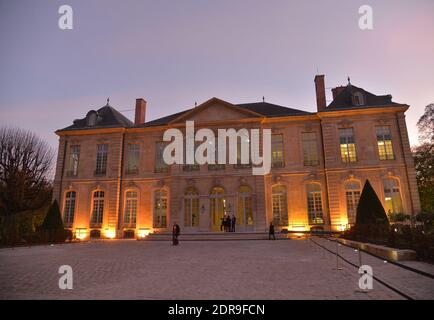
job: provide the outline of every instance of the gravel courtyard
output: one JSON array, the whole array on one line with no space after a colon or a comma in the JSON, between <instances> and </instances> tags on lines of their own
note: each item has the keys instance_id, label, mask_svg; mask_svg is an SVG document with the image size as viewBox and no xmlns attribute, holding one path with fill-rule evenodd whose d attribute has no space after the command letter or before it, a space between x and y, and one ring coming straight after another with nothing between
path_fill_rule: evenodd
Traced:
<instances>
[{"instance_id":1,"label":"gravel courtyard","mask_svg":"<svg viewBox=\"0 0 434 320\"><path fill-rule=\"evenodd\" d=\"M374 281L374 288L367 293L361 291L358 287L359 276L356 269L342 262L340 271L333 270L336 265L335 257L304 240L258 241L186 241L175 247L166 242L156 241L113 240L109 241L85 243L0 249L0 299L402 299L402 297ZM70 265L73 270L73 290L59 290L58 282L61 275L57 271L61 265ZM428 291L434 289L432 280L426 279L425 285Z\"/></svg>"}]
</instances>

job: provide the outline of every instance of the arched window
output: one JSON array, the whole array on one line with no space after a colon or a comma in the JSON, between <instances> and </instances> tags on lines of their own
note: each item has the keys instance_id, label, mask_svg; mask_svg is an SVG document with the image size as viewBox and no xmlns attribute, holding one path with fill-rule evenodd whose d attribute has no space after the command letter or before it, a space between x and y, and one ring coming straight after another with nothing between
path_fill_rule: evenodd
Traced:
<instances>
[{"instance_id":1,"label":"arched window","mask_svg":"<svg viewBox=\"0 0 434 320\"><path fill-rule=\"evenodd\" d=\"M193 187L189 187L186 191L184 195L184 226L189 227L195 227L199 226L199 194L196 188Z\"/></svg>"},{"instance_id":2,"label":"arched window","mask_svg":"<svg viewBox=\"0 0 434 320\"><path fill-rule=\"evenodd\" d=\"M307 194L308 216L309 220L309 224L323 224L324 222L323 218L322 199L321 187L319 183L309 183L306 187Z\"/></svg>"},{"instance_id":3,"label":"arched window","mask_svg":"<svg viewBox=\"0 0 434 320\"><path fill-rule=\"evenodd\" d=\"M125 194L125 200L124 219L124 223L130 225L135 225L136 223L137 209L137 191L133 190L127 190Z\"/></svg>"},{"instance_id":4,"label":"arched window","mask_svg":"<svg viewBox=\"0 0 434 320\"><path fill-rule=\"evenodd\" d=\"M222 187L215 187L211 190L210 197L210 203L211 223L212 229L216 231L221 230L222 220L225 215L226 206L226 202L224 197L225 191Z\"/></svg>"},{"instance_id":5,"label":"arched window","mask_svg":"<svg viewBox=\"0 0 434 320\"><path fill-rule=\"evenodd\" d=\"M166 228L167 226L167 208L168 206L167 191L163 189L159 189L155 191L154 196L154 215L153 224L154 228Z\"/></svg>"},{"instance_id":6,"label":"arched window","mask_svg":"<svg viewBox=\"0 0 434 320\"><path fill-rule=\"evenodd\" d=\"M384 185L385 205L385 210L388 215L392 213L394 214L399 213L403 213L402 200L401 201L400 188L397 179L389 178L383 180Z\"/></svg>"},{"instance_id":7,"label":"arched window","mask_svg":"<svg viewBox=\"0 0 434 320\"><path fill-rule=\"evenodd\" d=\"M351 224L355 224L357 208L361 192L361 187L360 182L356 181L348 181L345 185L345 193L346 197L347 213L348 223Z\"/></svg>"},{"instance_id":8,"label":"arched window","mask_svg":"<svg viewBox=\"0 0 434 320\"><path fill-rule=\"evenodd\" d=\"M104 191L100 190L98 190L93 192L93 207L92 211L91 224L94 225L101 225L103 221L104 201Z\"/></svg>"},{"instance_id":9,"label":"arched window","mask_svg":"<svg viewBox=\"0 0 434 320\"><path fill-rule=\"evenodd\" d=\"M246 186L241 186L238 191L238 205L237 223L241 225L253 226L253 209L252 192L250 187Z\"/></svg>"},{"instance_id":10,"label":"arched window","mask_svg":"<svg viewBox=\"0 0 434 320\"><path fill-rule=\"evenodd\" d=\"M66 193L66 194L64 206L64 223L66 226L70 226L73 224L74 220L75 207L76 197L76 192L74 191L70 191Z\"/></svg>"},{"instance_id":11,"label":"arched window","mask_svg":"<svg viewBox=\"0 0 434 320\"><path fill-rule=\"evenodd\" d=\"M285 185L277 185L272 187L272 202L273 224L276 226L288 226L288 222L287 201L287 193Z\"/></svg>"}]
</instances>

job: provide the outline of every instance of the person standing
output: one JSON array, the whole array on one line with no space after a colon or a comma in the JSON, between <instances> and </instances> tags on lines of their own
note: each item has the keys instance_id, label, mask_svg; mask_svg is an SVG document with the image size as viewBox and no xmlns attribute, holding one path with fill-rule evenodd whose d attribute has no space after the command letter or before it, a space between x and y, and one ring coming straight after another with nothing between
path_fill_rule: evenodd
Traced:
<instances>
[{"instance_id":1,"label":"person standing","mask_svg":"<svg viewBox=\"0 0 434 320\"><path fill-rule=\"evenodd\" d=\"M179 238L180 233L180 229L179 225L175 222L172 229L172 239L173 245L178 245L179 243L178 236Z\"/></svg>"},{"instance_id":2,"label":"person standing","mask_svg":"<svg viewBox=\"0 0 434 320\"><path fill-rule=\"evenodd\" d=\"M272 236L273 240L275 240L275 232L273 222L270 222L269 231L269 239L270 241Z\"/></svg>"},{"instance_id":3,"label":"person standing","mask_svg":"<svg viewBox=\"0 0 434 320\"><path fill-rule=\"evenodd\" d=\"M235 232L236 219L235 215L232 215L232 220L231 218L232 225L231 223L232 229L232 230L230 231Z\"/></svg>"}]
</instances>

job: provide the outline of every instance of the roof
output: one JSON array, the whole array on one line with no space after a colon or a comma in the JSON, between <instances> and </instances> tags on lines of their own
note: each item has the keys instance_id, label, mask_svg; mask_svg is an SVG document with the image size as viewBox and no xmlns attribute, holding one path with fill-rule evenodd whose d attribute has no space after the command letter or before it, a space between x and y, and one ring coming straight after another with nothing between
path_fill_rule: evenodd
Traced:
<instances>
[{"instance_id":1,"label":"roof","mask_svg":"<svg viewBox=\"0 0 434 320\"><path fill-rule=\"evenodd\" d=\"M134 123L114 108L108 104L95 111L96 110L92 110L88 112L85 118L74 120L72 125L62 129L58 130L59 131L76 130L93 128L124 128L133 127ZM88 118L91 113L96 113L96 121L94 125L88 125Z\"/></svg>"},{"instance_id":2,"label":"roof","mask_svg":"<svg viewBox=\"0 0 434 320\"><path fill-rule=\"evenodd\" d=\"M351 84L349 84L345 87L343 87L342 91L338 94L334 100L326 107L325 111L333 111L346 109L367 108L378 107L382 107L392 105L396 105L398 104L392 101L392 95L376 95L369 92ZM355 104L353 97L356 92L361 92L363 99L363 103L359 104Z\"/></svg>"},{"instance_id":3,"label":"roof","mask_svg":"<svg viewBox=\"0 0 434 320\"><path fill-rule=\"evenodd\" d=\"M280 117L287 116L306 115L311 113L304 111L273 104L265 102L257 102L253 103L237 104L235 106L257 113L266 117ZM186 113L194 109L195 108L191 108L168 116L167 116L150 121L140 125L142 127L147 127L165 125L174 120Z\"/></svg>"}]
</instances>

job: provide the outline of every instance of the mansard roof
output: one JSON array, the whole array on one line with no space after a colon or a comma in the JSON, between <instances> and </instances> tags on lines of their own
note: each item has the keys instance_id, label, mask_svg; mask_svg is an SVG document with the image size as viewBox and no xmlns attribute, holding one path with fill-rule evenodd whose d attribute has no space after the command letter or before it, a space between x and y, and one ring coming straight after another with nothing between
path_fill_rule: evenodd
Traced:
<instances>
[{"instance_id":1,"label":"mansard roof","mask_svg":"<svg viewBox=\"0 0 434 320\"><path fill-rule=\"evenodd\" d=\"M330 104L326 107L325 111L332 111L349 109L364 108L371 108L389 106L398 104L392 101L392 95L376 95L356 86L355 86L350 83L345 87L344 87ZM362 98L361 104L355 103L354 95L360 93Z\"/></svg>"},{"instance_id":2,"label":"mansard roof","mask_svg":"<svg viewBox=\"0 0 434 320\"><path fill-rule=\"evenodd\" d=\"M133 127L134 123L114 108L107 103L106 105L97 110L92 110L88 112L85 118L74 120L72 125L62 129L57 131L77 130L84 129L107 128L124 128ZM90 121L90 117L94 117L94 120Z\"/></svg>"}]
</instances>

